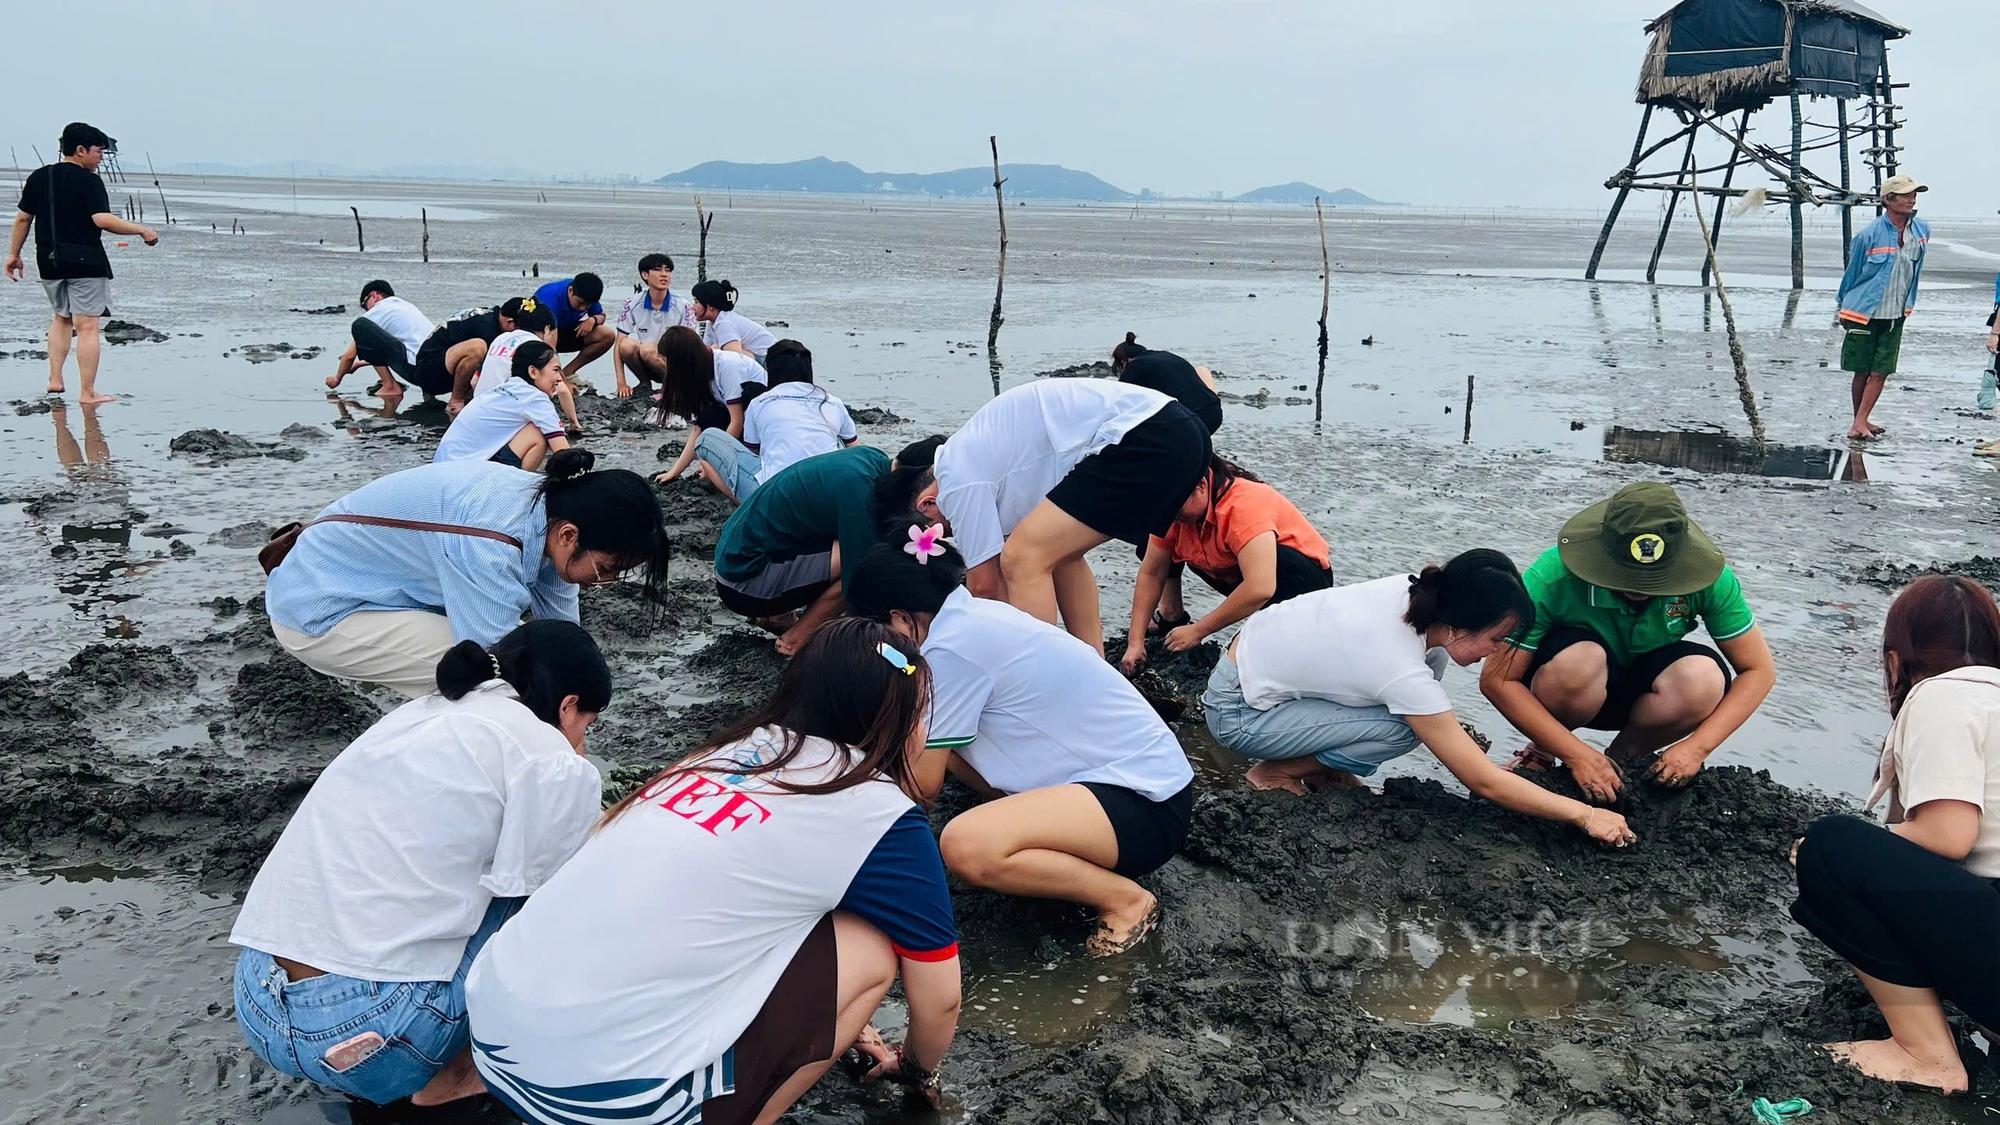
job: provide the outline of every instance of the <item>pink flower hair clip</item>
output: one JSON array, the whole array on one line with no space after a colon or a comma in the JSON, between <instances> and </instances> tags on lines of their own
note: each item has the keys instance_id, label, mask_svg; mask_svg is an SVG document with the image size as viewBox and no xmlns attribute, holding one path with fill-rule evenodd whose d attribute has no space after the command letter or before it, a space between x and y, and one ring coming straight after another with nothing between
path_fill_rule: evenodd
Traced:
<instances>
[{"instance_id":1,"label":"pink flower hair clip","mask_svg":"<svg viewBox=\"0 0 2000 1125\"><path fill-rule=\"evenodd\" d=\"M921 564L927 564L929 558L943 555L945 548L939 541L942 526L936 525L920 529L912 524L908 531L910 542L904 545L903 549L914 557Z\"/></svg>"}]
</instances>

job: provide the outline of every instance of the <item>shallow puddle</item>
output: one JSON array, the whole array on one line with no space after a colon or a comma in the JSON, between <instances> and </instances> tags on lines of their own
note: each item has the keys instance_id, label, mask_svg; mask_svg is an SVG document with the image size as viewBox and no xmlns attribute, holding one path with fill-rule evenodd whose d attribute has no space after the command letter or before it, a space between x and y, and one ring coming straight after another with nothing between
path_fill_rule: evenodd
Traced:
<instances>
[{"instance_id":1,"label":"shallow puddle","mask_svg":"<svg viewBox=\"0 0 2000 1125\"><path fill-rule=\"evenodd\" d=\"M1830 481L1867 481L1865 472L1857 476L1851 469L1851 451L1842 448L1771 444L1761 448L1755 442L1713 431L1651 431L1612 426L1604 432L1604 456L1607 461L1650 464L1690 469L1701 473L1720 473Z\"/></svg>"}]
</instances>

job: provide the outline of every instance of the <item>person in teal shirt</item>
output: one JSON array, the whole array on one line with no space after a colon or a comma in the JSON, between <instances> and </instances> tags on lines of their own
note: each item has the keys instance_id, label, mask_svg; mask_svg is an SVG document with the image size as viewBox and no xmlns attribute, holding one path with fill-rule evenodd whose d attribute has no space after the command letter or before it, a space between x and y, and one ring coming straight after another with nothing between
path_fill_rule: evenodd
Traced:
<instances>
[{"instance_id":1,"label":"person in teal shirt","mask_svg":"<svg viewBox=\"0 0 2000 1125\"><path fill-rule=\"evenodd\" d=\"M1624 782L1620 766L1645 767L1648 779L1676 789L1691 782L1707 758L1757 710L1775 682L1775 663L1734 573L1668 484L1642 481L1571 518L1552 547L1522 575L1536 614L1481 670L1481 692L1530 741L1511 766L1519 770L1566 764L1587 796L1600 802L1615 800ZM1573 733L1582 727L1618 732L1602 753ZM1706 629L1717 649L1687 638L1698 626Z\"/></svg>"}]
</instances>

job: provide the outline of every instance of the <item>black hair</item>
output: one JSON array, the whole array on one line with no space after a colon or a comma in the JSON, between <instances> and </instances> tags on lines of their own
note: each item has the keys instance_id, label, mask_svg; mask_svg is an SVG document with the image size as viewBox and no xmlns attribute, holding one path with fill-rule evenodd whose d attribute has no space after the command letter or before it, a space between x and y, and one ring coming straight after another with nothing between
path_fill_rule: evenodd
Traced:
<instances>
[{"instance_id":1,"label":"black hair","mask_svg":"<svg viewBox=\"0 0 2000 1125\"><path fill-rule=\"evenodd\" d=\"M877 780L891 780L913 796L917 790L909 743L929 709L931 672L915 643L880 623L849 617L828 623L814 633L788 665L774 695L756 711L705 739L688 766L672 765L613 806L598 823L607 824L676 776L690 772L767 775L783 770L798 758L808 737L822 738L855 752L834 776L812 784L772 780L783 791L808 794L832 793ZM779 753L754 763L726 756L695 760L745 739L766 726L783 732ZM888 659L891 650L900 657L900 662Z\"/></svg>"},{"instance_id":2,"label":"black hair","mask_svg":"<svg viewBox=\"0 0 2000 1125\"><path fill-rule=\"evenodd\" d=\"M109 153L116 153L116 142L101 130L82 122L73 122L66 125L61 134L59 144L60 155L66 157L74 155L78 150L101 146Z\"/></svg>"},{"instance_id":3,"label":"black hair","mask_svg":"<svg viewBox=\"0 0 2000 1125\"><path fill-rule=\"evenodd\" d=\"M1459 554L1441 567L1432 564L1409 578L1410 602L1403 620L1421 635L1432 625L1441 623L1460 630L1481 632L1510 619L1518 626L1533 621L1535 607L1514 564L1506 554L1492 549L1475 549Z\"/></svg>"},{"instance_id":4,"label":"black hair","mask_svg":"<svg viewBox=\"0 0 2000 1125\"><path fill-rule=\"evenodd\" d=\"M532 619L508 633L488 648L469 640L457 643L439 660L436 671L439 692L447 699L457 701L481 684L498 676L513 687L524 705L546 724L558 726L563 699L575 695L579 712L599 713L609 705L613 689L610 670L598 646L581 626L563 619Z\"/></svg>"},{"instance_id":5,"label":"black hair","mask_svg":"<svg viewBox=\"0 0 2000 1125\"><path fill-rule=\"evenodd\" d=\"M602 279L592 272L577 273L571 280L570 287L575 296L587 303L593 303L599 300L603 294L604 286Z\"/></svg>"},{"instance_id":6,"label":"black hair","mask_svg":"<svg viewBox=\"0 0 2000 1125\"><path fill-rule=\"evenodd\" d=\"M589 451L573 447L551 452L544 463L544 478L535 495L544 502L548 526L567 521L578 529L577 550L610 554L619 570L643 569L642 594L657 604L663 595L670 550L657 495L644 478L628 470L616 469L592 472L596 456Z\"/></svg>"},{"instance_id":7,"label":"black hair","mask_svg":"<svg viewBox=\"0 0 2000 1125\"><path fill-rule=\"evenodd\" d=\"M943 435L933 435L908 445L896 455L890 472L876 485L871 512L873 520L879 527L898 521L911 512L917 496L935 480L933 465L937 449L948 439Z\"/></svg>"},{"instance_id":8,"label":"black hair","mask_svg":"<svg viewBox=\"0 0 2000 1125\"><path fill-rule=\"evenodd\" d=\"M530 381L530 371L546 366L557 354L556 350L544 341L538 340L530 340L522 343L514 352L511 362L511 373L513 377Z\"/></svg>"},{"instance_id":9,"label":"black hair","mask_svg":"<svg viewBox=\"0 0 2000 1125\"><path fill-rule=\"evenodd\" d=\"M507 314L515 322L516 330L525 331L538 335L555 328L554 310L534 297L520 299L514 312Z\"/></svg>"},{"instance_id":10,"label":"black hair","mask_svg":"<svg viewBox=\"0 0 2000 1125\"><path fill-rule=\"evenodd\" d=\"M849 614L887 623L893 611L936 614L946 599L966 582L966 569L962 555L956 549L942 541L936 545L942 552L921 561L906 548L912 541L909 530L923 528L923 522L903 520L884 523L882 539L864 556L848 581L845 604Z\"/></svg>"},{"instance_id":11,"label":"black hair","mask_svg":"<svg viewBox=\"0 0 2000 1125\"><path fill-rule=\"evenodd\" d=\"M729 280L717 280L711 279L697 283L691 291L692 299L706 306L723 311L734 310L738 295L737 291Z\"/></svg>"},{"instance_id":12,"label":"black hair","mask_svg":"<svg viewBox=\"0 0 2000 1125\"><path fill-rule=\"evenodd\" d=\"M660 253L652 253L644 256L639 260L637 269L639 273L643 274L658 268L664 268L670 271L674 270L675 266L670 256Z\"/></svg>"},{"instance_id":13,"label":"black hair","mask_svg":"<svg viewBox=\"0 0 2000 1125\"><path fill-rule=\"evenodd\" d=\"M1114 347L1112 354L1112 361L1114 368L1121 371L1130 360L1147 353L1149 349L1137 342L1135 333L1127 331L1123 342Z\"/></svg>"},{"instance_id":14,"label":"black hair","mask_svg":"<svg viewBox=\"0 0 2000 1125\"><path fill-rule=\"evenodd\" d=\"M361 290L359 301L365 303L368 296L372 293L378 294L383 297L391 297L395 295L393 288L387 280L377 279L365 283Z\"/></svg>"},{"instance_id":15,"label":"black hair","mask_svg":"<svg viewBox=\"0 0 2000 1125\"><path fill-rule=\"evenodd\" d=\"M766 358L766 367L770 387L792 382L814 383L814 377L811 352L802 342L792 339L781 339L770 345Z\"/></svg>"},{"instance_id":16,"label":"black hair","mask_svg":"<svg viewBox=\"0 0 2000 1125\"><path fill-rule=\"evenodd\" d=\"M1212 453L1209 468L1211 479L1211 505L1218 503L1238 479L1262 483L1262 478L1250 470L1219 454Z\"/></svg>"},{"instance_id":17,"label":"black hair","mask_svg":"<svg viewBox=\"0 0 2000 1125\"><path fill-rule=\"evenodd\" d=\"M694 329L681 325L675 325L665 330L654 344L654 350L666 367L655 421L663 426L670 416L678 416L691 422L712 406L720 406L714 391L714 355Z\"/></svg>"},{"instance_id":18,"label":"black hair","mask_svg":"<svg viewBox=\"0 0 2000 1125\"><path fill-rule=\"evenodd\" d=\"M523 304L533 298L513 297L501 303L495 310L499 316L512 320L518 321Z\"/></svg>"}]
</instances>

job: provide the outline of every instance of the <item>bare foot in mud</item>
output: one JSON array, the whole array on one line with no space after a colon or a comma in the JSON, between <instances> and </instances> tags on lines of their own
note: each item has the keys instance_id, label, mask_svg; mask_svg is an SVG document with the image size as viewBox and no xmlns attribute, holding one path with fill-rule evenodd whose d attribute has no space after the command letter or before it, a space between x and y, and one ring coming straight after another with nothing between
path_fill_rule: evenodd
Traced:
<instances>
[{"instance_id":1,"label":"bare foot in mud","mask_svg":"<svg viewBox=\"0 0 2000 1125\"><path fill-rule=\"evenodd\" d=\"M1881 1081L1918 1086L1948 1094L1959 1094L1968 1090L1968 1077L1962 1062L1955 1054L1947 1059L1928 1061L1912 1056L1894 1039L1828 1043L1823 1047L1836 1060L1846 1063L1867 1076Z\"/></svg>"},{"instance_id":2,"label":"bare foot in mud","mask_svg":"<svg viewBox=\"0 0 2000 1125\"><path fill-rule=\"evenodd\" d=\"M1846 436L1850 441L1875 441L1880 439L1881 434L1872 428L1863 426L1850 429Z\"/></svg>"},{"instance_id":3,"label":"bare foot in mud","mask_svg":"<svg viewBox=\"0 0 2000 1125\"><path fill-rule=\"evenodd\" d=\"M412 1104L419 1106L438 1105L487 1092L487 1088L475 1068L469 1048L462 1052L433 1077L427 1085L410 1097Z\"/></svg>"},{"instance_id":4,"label":"bare foot in mud","mask_svg":"<svg viewBox=\"0 0 2000 1125\"><path fill-rule=\"evenodd\" d=\"M79 404L85 406L93 406L111 403L116 401L116 396L93 393L79 397Z\"/></svg>"},{"instance_id":5,"label":"bare foot in mud","mask_svg":"<svg viewBox=\"0 0 2000 1125\"><path fill-rule=\"evenodd\" d=\"M1318 790L1332 789L1337 790L1363 788L1366 784L1359 776L1349 772L1335 769L1328 769L1326 773L1313 775L1305 779L1306 786Z\"/></svg>"},{"instance_id":6,"label":"bare foot in mud","mask_svg":"<svg viewBox=\"0 0 2000 1125\"><path fill-rule=\"evenodd\" d=\"M783 636L797 621L797 615L793 613L785 613L762 618L753 618L752 623L761 629L776 636Z\"/></svg>"},{"instance_id":7,"label":"bare foot in mud","mask_svg":"<svg viewBox=\"0 0 2000 1125\"><path fill-rule=\"evenodd\" d=\"M1094 957L1112 956L1132 950L1156 927L1159 917L1158 904L1155 896L1141 888L1141 896L1129 906L1100 914L1098 927L1086 944L1087 952Z\"/></svg>"},{"instance_id":8,"label":"bare foot in mud","mask_svg":"<svg viewBox=\"0 0 2000 1125\"><path fill-rule=\"evenodd\" d=\"M1264 791L1279 789L1301 796L1307 795L1307 785L1326 785L1331 776L1340 772L1324 766L1311 758L1258 762L1245 773L1246 783L1254 790ZM1337 784L1333 787L1347 787Z\"/></svg>"}]
</instances>

